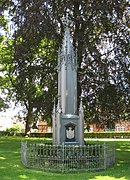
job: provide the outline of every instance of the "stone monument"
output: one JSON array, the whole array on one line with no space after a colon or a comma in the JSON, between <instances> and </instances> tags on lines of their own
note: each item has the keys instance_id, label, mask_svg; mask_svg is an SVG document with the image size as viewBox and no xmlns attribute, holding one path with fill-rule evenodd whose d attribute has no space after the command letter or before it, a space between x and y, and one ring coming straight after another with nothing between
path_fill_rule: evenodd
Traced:
<instances>
[{"instance_id":1,"label":"stone monument","mask_svg":"<svg viewBox=\"0 0 130 180\"><path fill-rule=\"evenodd\" d=\"M77 107L77 56L76 51L73 46L72 38L70 33L69 22L66 17L66 25L65 29L64 36L61 48L58 54L58 100L57 109L54 101L52 117L53 121L53 145L50 145L39 142L25 141L21 143L22 155L22 163L27 167L34 168L38 168L47 170L54 172L69 172L88 171L101 170L111 166L115 163L115 150L114 146L107 145L106 143L102 144L84 145L84 115L82 101L82 97L81 99L78 112Z\"/></svg>"},{"instance_id":2,"label":"stone monument","mask_svg":"<svg viewBox=\"0 0 130 180\"><path fill-rule=\"evenodd\" d=\"M61 48L59 49L58 56L58 100L57 109L54 101L54 104L52 116L53 130L53 145L84 145L84 114L82 102L82 97L80 102L79 111L77 109L77 52L75 48L74 50L73 44L73 40L70 32L70 28L69 26L70 22L68 18L67 16L64 22L65 24L65 29L64 36Z\"/></svg>"}]
</instances>

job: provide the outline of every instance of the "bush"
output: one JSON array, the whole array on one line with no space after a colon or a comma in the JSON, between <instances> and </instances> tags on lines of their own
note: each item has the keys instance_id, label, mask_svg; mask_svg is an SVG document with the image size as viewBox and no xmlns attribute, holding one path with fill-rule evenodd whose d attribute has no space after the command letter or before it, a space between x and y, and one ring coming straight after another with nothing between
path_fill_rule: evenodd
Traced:
<instances>
[{"instance_id":1,"label":"bush","mask_svg":"<svg viewBox=\"0 0 130 180\"><path fill-rule=\"evenodd\" d=\"M84 133L84 138L130 138L130 132L94 132L90 133L92 132L86 132L88 133ZM35 133L30 133L30 137L35 137L48 138L52 138L52 133L47 133L33 132Z\"/></svg>"},{"instance_id":2,"label":"bush","mask_svg":"<svg viewBox=\"0 0 130 180\"><path fill-rule=\"evenodd\" d=\"M87 132L89 133L84 133L84 138L130 138L130 132Z\"/></svg>"},{"instance_id":3,"label":"bush","mask_svg":"<svg viewBox=\"0 0 130 180\"><path fill-rule=\"evenodd\" d=\"M6 131L0 131L0 136L9 136L10 134L10 132Z\"/></svg>"},{"instance_id":4,"label":"bush","mask_svg":"<svg viewBox=\"0 0 130 180\"><path fill-rule=\"evenodd\" d=\"M46 133L34 132L35 133L30 133L30 135L28 136L33 137L37 137L48 138L52 138L52 133Z\"/></svg>"},{"instance_id":5,"label":"bush","mask_svg":"<svg viewBox=\"0 0 130 180\"><path fill-rule=\"evenodd\" d=\"M86 132L88 133L84 133L84 138L130 138L130 132ZM18 128L20 127L15 126L17 127L14 127L6 129L6 131L0 131L0 135L3 136L13 136L15 135L20 136L24 136L25 134L20 132L22 131ZM30 133L29 137L30 136L31 137L46 138L52 138L52 133L48 132L50 133L35 132L34 133Z\"/></svg>"},{"instance_id":6,"label":"bush","mask_svg":"<svg viewBox=\"0 0 130 180\"><path fill-rule=\"evenodd\" d=\"M14 136L21 132L21 129L19 125L13 125L13 127L9 128L7 128L5 132L9 132L7 133L11 136Z\"/></svg>"}]
</instances>

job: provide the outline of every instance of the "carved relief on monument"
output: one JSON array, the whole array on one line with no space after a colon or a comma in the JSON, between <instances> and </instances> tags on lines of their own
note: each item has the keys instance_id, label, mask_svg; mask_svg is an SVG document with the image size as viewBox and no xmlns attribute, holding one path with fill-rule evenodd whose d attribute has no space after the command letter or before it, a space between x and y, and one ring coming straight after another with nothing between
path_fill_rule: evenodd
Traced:
<instances>
[{"instance_id":1,"label":"carved relief on monument","mask_svg":"<svg viewBox=\"0 0 130 180\"><path fill-rule=\"evenodd\" d=\"M66 141L67 142L74 142L75 140L75 125L71 123L67 124L65 127Z\"/></svg>"}]
</instances>

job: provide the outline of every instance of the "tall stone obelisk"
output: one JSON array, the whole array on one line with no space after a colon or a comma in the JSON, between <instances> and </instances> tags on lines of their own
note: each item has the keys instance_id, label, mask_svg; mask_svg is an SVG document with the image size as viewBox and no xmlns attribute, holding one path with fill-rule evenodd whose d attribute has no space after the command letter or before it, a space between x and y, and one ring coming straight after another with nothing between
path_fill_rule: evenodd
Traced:
<instances>
[{"instance_id":1,"label":"tall stone obelisk","mask_svg":"<svg viewBox=\"0 0 130 180\"><path fill-rule=\"evenodd\" d=\"M84 143L84 114L82 102L82 98L81 100L79 108L79 112L78 113L77 106L77 53L73 46L73 40L70 33L69 22L68 17L66 17L65 22L65 29L64 36L61 49L59 49L58 56L58 100L57 109L55 106L55 102L54 104L52 116L53 126L53 144L56 145L83 145Z\"/></svg>"}]
</instances>

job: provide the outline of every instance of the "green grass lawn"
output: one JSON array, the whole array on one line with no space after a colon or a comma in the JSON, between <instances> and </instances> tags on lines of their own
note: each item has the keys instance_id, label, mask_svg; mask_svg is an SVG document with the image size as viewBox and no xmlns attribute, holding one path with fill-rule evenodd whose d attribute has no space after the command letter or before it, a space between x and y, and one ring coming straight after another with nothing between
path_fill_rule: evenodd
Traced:
<instances>
[{"instance_id":1,"label":"green grass lawn","mask_svg":"<svg viewBox=\"0 0 130 180\"><path fill-rule=\"evenodd\" d=\"M75 173L62 174L58 173L45 172L41 170L29 169L23 166L21 162L21 140L23 140L23 138L17 137L0 137L0 180L52 180L130 180L130 141L108 141L108 143L110 143L115 144L116 148L116 164L112 167L104 171L93 172Z\"/></svg>"}]
</instances>

